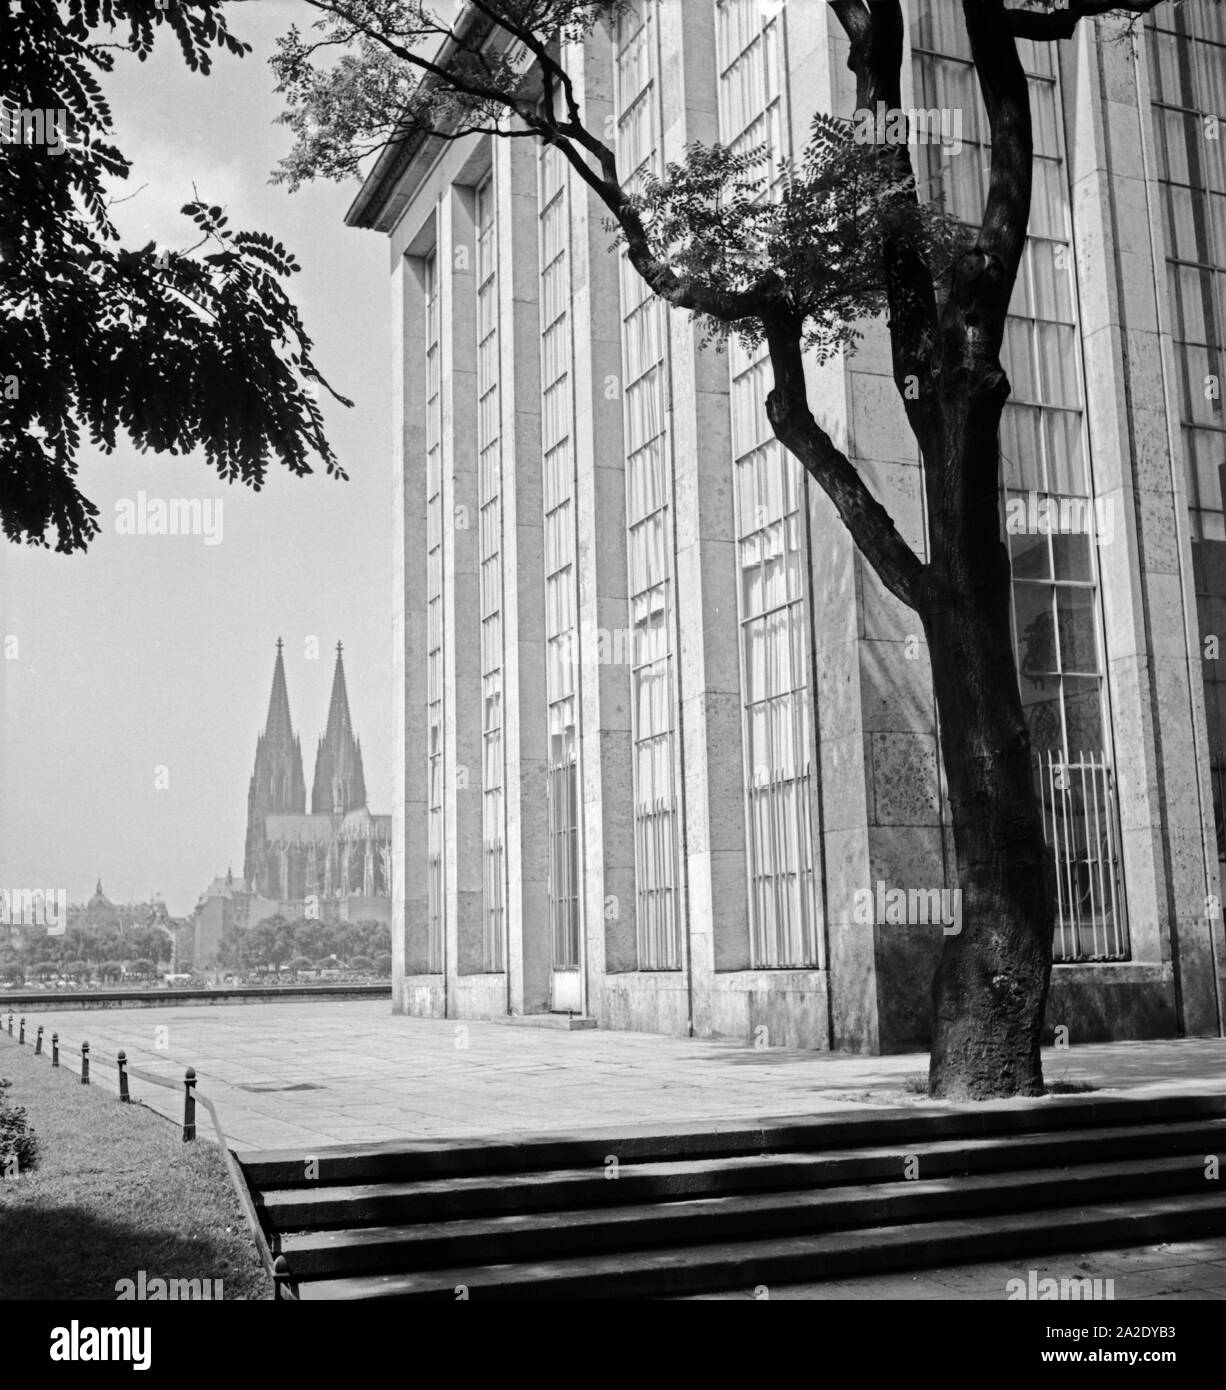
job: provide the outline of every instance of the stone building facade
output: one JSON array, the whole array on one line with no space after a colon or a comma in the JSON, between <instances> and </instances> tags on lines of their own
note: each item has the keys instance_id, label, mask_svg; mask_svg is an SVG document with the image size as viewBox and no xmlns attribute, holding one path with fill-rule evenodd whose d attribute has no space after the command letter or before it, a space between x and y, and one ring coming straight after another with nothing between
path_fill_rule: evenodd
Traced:
<instances>
[{"instance_id":1,"label":"stone building facade","mask_svg":"<svg viewBox=\"0 0 1226 1390\"><path fill-rule=\"evenodd\" d=\"M610 240L603 208L561 157L528 139L404 140L380 157L347 220L389 236L394 310L397 730L391 879L395 1009L450 1018L574 1011L604 1026L878 1052L922 1046L942 926L860 913L865 896L955 887L930 676L919 620L881 587L820 490L773 439L764 411L770 366L735 343L719 352L687 317L653 301ZM1208 638L1226 630L1220 379L1226 283L1226 163L1207 130L1226 86L1225 20L1209 3L1162 8L1133 39L1109 42L1114 22L1083 23L1068 43L1020 45L1031 81L1036 138L1034 215L1004 354L1013 388L1003 435L1002 533L1010 546L1019 673L1060 891L1049 1026L1066 1025L1073 1040L1220 1033L1225 955L1218 899L1226 720ZM659 172L695 141L767 148L767 196L804 145L815 111L852 114L846 40L830 6L799 0L642 0L563 55L588 126L612 135L623 178ZM812 405L922 556L926 531L918 455L896 394L885 331L871 324L858 352L809 367ZM987 129L953 4L909 3L904 106L958 113L959 140L913 148L922 188L970 222L981 214Z\"/></svg>"},{"instance_id":2,"label":"stone building facade","mask_svg":"<svg viewBox=\"0 0 1226 1390\"><path fill-rule=\"evenodd\" d=\"M193 911L193 965L198 969L212 969L218 965L221 944L230 931L242 930L278 913L280 904L263 899L252 893L243 878L236 879L229 868L225 875L216 877L200 895Z\"/></svg>"}]
</instances>

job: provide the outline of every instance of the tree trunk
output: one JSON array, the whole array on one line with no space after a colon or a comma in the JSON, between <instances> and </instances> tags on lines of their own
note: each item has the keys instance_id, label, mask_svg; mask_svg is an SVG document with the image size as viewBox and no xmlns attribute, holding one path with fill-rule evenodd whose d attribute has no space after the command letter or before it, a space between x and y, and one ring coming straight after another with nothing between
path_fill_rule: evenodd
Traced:
<instances>
[{"instance_id":1,"label":"tree trunk","mask_svg":"<svg viewBox=\"0 0 1226 1390\"><path fill-rule=\"evenodd\" d=\"M1029 737L1022 710L1008 616L1010 576L1005 552L993 527L974 547L981 562L977 583L937 583L923 614L930 652L962 901L961 932L947 936L932 987L931 1095L954 1101L1044 1093L1039 1044L1050 978L1054 906L1053 865L1044 840Z\"/></svg>"}]
</instances>

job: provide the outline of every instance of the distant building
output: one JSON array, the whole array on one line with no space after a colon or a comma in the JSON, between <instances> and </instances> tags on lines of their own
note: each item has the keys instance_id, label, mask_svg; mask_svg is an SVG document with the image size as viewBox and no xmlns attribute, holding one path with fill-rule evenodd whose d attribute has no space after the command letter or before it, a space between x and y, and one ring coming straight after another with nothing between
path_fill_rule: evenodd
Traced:
<instances>
[{"instance_id":1,"label":"distant building","mask_svg":"<svg viewBox=\"0 0 1226 1390\"><path fill-rule=\"evenodd\" d=\"M69 904L67 910L67 928L85 928L91 931L113 930L119 933L121 940L125 931L137 927L155 926L165 931L174 942L175 963L180 966L191 963L194 932L190 919L171 917L163 899L155 893L149 901L115 904L105 895L100 876L93 894L86 904Z\"/></svg>"},{"instance_id":2,"label":"distant building","mask_svg":"<svg viewBox=\"0 0 1226 1390\"><path fill-rule=\"evenodd\" d=\"M242 929L279 912L280 904L260 898L251 892L243 878L235 880L229 868L225 876L215 878L200 896L194 911L194 941L193 962L199 969L217 965L220 945L226 932L233 928Z\"/></svg>"},{"instance_id":3,"label":"distant building","mask_svg":"<svg viewBox=\"0 0 1226 1390\"><path fill-rule=\"evenodd\" d=\"M202 967L215 965L222 937L228 928L246 928L277 914L292 919L314 916L323 920L390 920L390 815L373 815L367 807L361 748L352 726L340 642L337 653L327 726L318 744L309 813L300 742L292 727L281 642L279 638L265 730L258 739L248 798L248 816L243 877L216 878L202 894L196 908L196 963Z\"/></svg>"}]
</instances>

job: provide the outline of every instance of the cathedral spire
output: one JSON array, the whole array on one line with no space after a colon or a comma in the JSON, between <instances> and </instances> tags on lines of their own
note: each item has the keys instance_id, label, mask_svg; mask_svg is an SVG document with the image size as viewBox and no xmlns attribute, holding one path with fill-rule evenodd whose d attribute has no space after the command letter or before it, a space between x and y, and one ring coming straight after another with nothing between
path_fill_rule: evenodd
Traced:
<instances>
[{"instance_id":1,"label":"cathedral spire","mask_svg":"<svg viewBox=\"0 0 1226 1390\"><path fill-rule=\"evenodd\" d=\"M319 743L312 794L312 813L342 814L365 805L366 797L360 747L353 733L343 663L343 645L339 640L326 731Z\"/></svg>"},{"instance_id":2,"label":"cathedral spire","mask_svg":"<svg viewBox=\"0 0 1226 1390\"><path fill-rule=\"evenodd\" d=\"M276 645L276 659L265 730L265 737L271 740L279 740L283 738L293 739L292 727L282 651L283 643L279 636Z\"/></svg>"},{"instance_id":3,"label":"cathedral spire","mask_svg":"<svg viewBox=\"0 0 1226 1390\"><path fill-rule=\"evenodd\" d=\"M250 784L247 841L244 872L249 882L253 878L255 848L263 837L265 815L272 813L303 813L306 797L300 742L293 732L283 659L283 643L279 637L276 646L276 656L265 730L258 738L254 769Z\"/></svg>"}]
</instances>

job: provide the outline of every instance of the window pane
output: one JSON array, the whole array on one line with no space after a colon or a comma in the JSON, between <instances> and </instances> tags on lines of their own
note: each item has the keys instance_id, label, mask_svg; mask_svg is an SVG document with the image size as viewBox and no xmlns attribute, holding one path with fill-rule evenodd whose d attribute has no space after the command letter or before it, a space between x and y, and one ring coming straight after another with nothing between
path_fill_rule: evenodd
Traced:
<instances>
[{"instance_id":1,"label":"window pane","mask_svg":"<svg viewBox=\"0 0 1226 1390\"><path fill-rule=\"evenodd\" d=\"M1064 672L1096 673L1099 668L1095 624L1094 592L1087 589L1058 587L1056 591L1059 630L1061 667Z\"/></svg>"}]
</instances>

